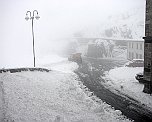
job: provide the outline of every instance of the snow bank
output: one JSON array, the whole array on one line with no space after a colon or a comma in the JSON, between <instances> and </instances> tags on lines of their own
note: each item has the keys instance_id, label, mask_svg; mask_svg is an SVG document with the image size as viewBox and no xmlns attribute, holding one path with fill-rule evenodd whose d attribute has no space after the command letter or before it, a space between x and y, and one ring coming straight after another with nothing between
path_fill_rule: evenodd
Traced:
<instances>
[{"instance_id":1,"label":"snow bank","mask_svg":"<svg viewBox=\"0 0 152 122\"><path fill-rule=\"evenodd\" d=\"M5 116L5 120L13 121L18 122L103 122L125 122L129 120L122 116L120 111L112 109L110 106L98 99L94 96L89 97L92 93L86 90L84 86L80 82L75 74L67 73L62 73L57 71L45 72L40 72L36 71L34 72L26 71L28 72L12 73L0 73L0 79L3 83L4 88L5 106L6 112Z\"/></svg>"},{"instance_id":2,"label":"snow bank","mask_svg":"<svg viewBox=\"0 0 152 122\"><path fill-rule=\"evenodd\" d=\"M66 73L73 73L74 70L78 68L78 67L77 63L73 62L65 61L63 62L62 62L55 64L53 64L49 67L53 70L55 70L60 71Z\"/></svg>"},{"instance_id":3,"label":"snow bank","mask_svg":"<svg viewBox=\"0 0 152 122\"><path fill-rule=\"evenodd\" d=\"M143 67L132 68L128 67L119 67L121 68L116 68L109 71L109 74L110 78L114 79L115 80L117 81L115 82L119 82L121 80L128 80L128 82L132 82L130 81L135 80L135 75L138 73L143 71Z\"/></svg>"},{"instance_id":4,"label":"snow bank","mask_svg":"<svg viewBox=\"0 0 152 122\"><path fill-rule=\"evenodd\" d=\"M78 68L78 67L77 63L69 61L68 60L67 58L64 58L57 55L49 55L51 56L46 56L43 58L39 60L39 65L40 67L49 68L49 69L58 71L66 73L73 73L74 70Z\"/></svg>"},{"instance_id":5,"label":"snow bank","mask_svg":"<svg viewBox=\"0 0 152 122\"><path fill-rule=\"evenodd\" d=\"M142 92L143 90L144 85L139 83L135 78L135 75L140 72L143 72L143 67L134 68L128 67L121 67L119 68L111 69L110 71L105 73L105 77L104 77L107 82L105 83L109 86L107 87L113 87L118 90L122 92L123 93L127 94L137 100L144 104L145 104L150 107L152 108L152 96L149 95Z\"/></svg>"}]
</instances>

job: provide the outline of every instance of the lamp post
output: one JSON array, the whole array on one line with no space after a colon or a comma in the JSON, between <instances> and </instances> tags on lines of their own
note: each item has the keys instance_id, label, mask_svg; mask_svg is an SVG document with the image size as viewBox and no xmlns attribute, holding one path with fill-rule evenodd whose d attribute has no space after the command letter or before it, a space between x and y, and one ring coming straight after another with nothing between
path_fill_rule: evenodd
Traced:
<instances>
[{"instance_id":1,"label":"lamp post","mask_svg":"<svg viewBox=\"0 0 152 122\"><path fill-rule=\"evenodd\" d=\"M34 38L34 34L33 23L34 19L38 19L37 20L41 17L38 16L38 11L36 10L34 10L32 14L31 11L27 11L26 14L25 20L26 18L27 22L29 19L32 20L32 30L33 44L33 50L34 64L34 68L35 66L35 47ZM35 14L36 12L36 16Z\"/></svg>"}]
</instances>

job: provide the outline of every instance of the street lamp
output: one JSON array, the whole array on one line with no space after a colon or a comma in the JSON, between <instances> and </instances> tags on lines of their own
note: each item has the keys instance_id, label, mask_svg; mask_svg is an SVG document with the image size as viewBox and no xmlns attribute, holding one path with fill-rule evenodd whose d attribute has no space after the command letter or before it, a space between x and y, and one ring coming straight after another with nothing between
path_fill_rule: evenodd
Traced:
<instances>
[{"instance_id":1,"label":"street lamp","mask_svg":"<svg viewBox=\"0 0 152 122\"><path fill-rule=\"evenodd\" d=\"M34 45L35 47L34 43L35 45L34 40L34 36L33 23L34 18L38 20L40 18L38 14L38 11L36 10L34 10L32 15L31 11L27 11L26 14L25 20L26 18L27 22L29 19L32 20L32 29L33 43L33 49L34 63L34 68L35 66L35 50ZM36 12L36 16L35 14Z\"/></svg>"}]
</instances>

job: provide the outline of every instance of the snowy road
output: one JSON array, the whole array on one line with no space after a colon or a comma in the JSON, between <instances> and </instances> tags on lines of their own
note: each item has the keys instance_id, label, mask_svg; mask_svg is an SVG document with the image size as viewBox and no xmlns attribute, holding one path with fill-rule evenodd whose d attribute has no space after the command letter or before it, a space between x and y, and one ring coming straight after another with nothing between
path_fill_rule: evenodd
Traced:
<instances>
[{"instance_id":1,"label":"snowy road","mask_svg":"<svg viewBox=\"0 0 152 122\"><path fill-rule=\"evenodd\" d=\"M152 112L145 108L145 106L141 104L137 101L126 95L119 93L120 92L114 93L112 92L106 88L101 84L101 80L102 82L106 82L102 79L101 75L105 75L103 73L106 71L108 71L114 67L123 65L126 61L122 60L106 59L96 59L86 58L84 59L85 63L82 66L77 72L77 73L85 86L86 86L96 95L101 99L114 107L114 108L122 111L124 115L138 122L143 122L152 121Z\"/></svg>"}]
</instances>

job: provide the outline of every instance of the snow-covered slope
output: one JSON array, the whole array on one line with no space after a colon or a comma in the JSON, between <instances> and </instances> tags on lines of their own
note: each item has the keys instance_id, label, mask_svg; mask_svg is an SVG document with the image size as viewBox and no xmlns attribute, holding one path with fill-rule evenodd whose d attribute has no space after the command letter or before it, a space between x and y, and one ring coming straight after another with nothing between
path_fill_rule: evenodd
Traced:
<instances>
[{"instance_id":1,"label":"snow-covered slope","mask_svg":"<svg viewBox=\"0 0 152 122\"><path fill-rule=\"evenodd\" d=\"M139 39L143 37L144 35L144 11L141 9L137 9L129 13L126 13L116 16L109 17L108 21L109 25L108 24L104 27L108 29L105 29L105 36L119 38L128 38Z\"/></svg>"},{"instance_id":2,"label":"snow-covered slope","mask_svg":"<svg viewBox=\"0 0 152 122\"><path fill-rule=\"evenodd\" d=\"M92 27L94 28L88 28L84 30L83 29L84 36L89 37L107 37L119 39L125 38L136 39L142 39L142 38L144 35L144 30L145 12L144 8L139 8L135 9L132 10L128 11L127 11L121 14L109 16L109 17L103 20L106 20L100 23L102 24Z\"/></svg>"}]
</instances>

